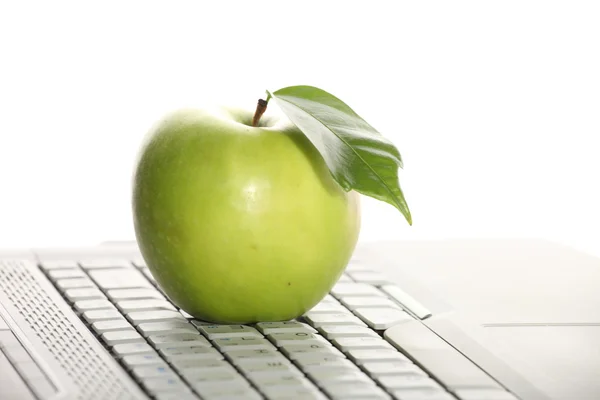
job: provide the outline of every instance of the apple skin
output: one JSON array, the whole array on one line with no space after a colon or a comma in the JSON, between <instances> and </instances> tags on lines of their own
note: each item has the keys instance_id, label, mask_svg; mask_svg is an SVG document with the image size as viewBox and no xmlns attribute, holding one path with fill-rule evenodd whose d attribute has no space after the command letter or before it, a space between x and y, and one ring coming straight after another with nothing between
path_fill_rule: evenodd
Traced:
<instances>
[{"instance_id":1,"label":"apple skin","mask_svg":"<svg viewBox=\"0 0 600 400\"><path fill-rule=\"evenodd\" d=\"M196 318L215 323L249 323L261 321L281 321L296 318L317 304L331 289L345 268L355 248L360 230L360 214L359 195L354 191L346 192L336 183L319 153L304 135L286 119L273 120L263 115L259 127L250 127L253 112L222 108L215 110L182 110L169 114L150 131L136 164L133 186L133 215L135 232L140 251L157 282L174 303Z\"/></svg>"}]
</instances>

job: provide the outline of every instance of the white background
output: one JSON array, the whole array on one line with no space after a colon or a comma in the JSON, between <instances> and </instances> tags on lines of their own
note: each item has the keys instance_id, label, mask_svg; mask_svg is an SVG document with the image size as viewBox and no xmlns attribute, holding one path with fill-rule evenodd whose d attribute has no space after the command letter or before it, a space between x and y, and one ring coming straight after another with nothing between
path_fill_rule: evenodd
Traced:
<instances>
[{"instance_id":1,"label":"white background","mask_svg":"<svg viewBox=\"0 0 600 400\"><path fill-rule=\"evenodd\" d=\"M414 216L414 226L410 228L396 210L384 203L365 198L361 240L472 237L539 237L559 241L600 255L600 156L600 11L597 2L515 1L490 2L278 1L112 2L0 1L0 248L87 244L109 239L131 239L130 187L133 165L140 142L153 122L172 109L209 103L226 104L233 102L252 108L264 91L301 83L320 87L340 97L399 147L406 164L400 179Z\"/></svg>"}]
</instances>

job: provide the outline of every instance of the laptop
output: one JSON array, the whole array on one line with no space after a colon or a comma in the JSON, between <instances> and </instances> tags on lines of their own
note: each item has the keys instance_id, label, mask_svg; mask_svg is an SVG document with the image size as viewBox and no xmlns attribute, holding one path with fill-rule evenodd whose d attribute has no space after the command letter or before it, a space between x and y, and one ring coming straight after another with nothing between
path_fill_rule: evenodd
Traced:
<instances>
[{"instance_id":1,"label":"laptop","mask_svg":"<svg viewBox=\"0 0 600 400\"><path fill-rule=\"evenodd\" d=\"M448 241L360 243L343 276L324 300L297 320L240 325L217 325L194 319L172 303L156 284L134 242L111 242L87 248L16 250L0 252L0 399L324 399L483 400L599 399L600 391L600 260L561 245L535 240L452 240Z\"/></svg>"}]
</instances>

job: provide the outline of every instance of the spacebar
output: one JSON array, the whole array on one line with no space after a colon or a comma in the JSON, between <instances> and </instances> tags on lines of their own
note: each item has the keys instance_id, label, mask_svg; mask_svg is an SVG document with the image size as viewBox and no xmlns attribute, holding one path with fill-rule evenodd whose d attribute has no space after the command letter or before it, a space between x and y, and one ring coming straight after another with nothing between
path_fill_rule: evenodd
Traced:
<instances>
[{"instance_id":1,"label":"spacebar","mask_svg":"<svg viewBox=\"0 0 600 400\"><path fill-rule=\"evenodd\" d=\"M392 344L411 358L451 391L473 388L500 388L499 384L463 355L418 321L412 321L390 328L384 333L384 337Z\"/></svg>"}]
</instances>

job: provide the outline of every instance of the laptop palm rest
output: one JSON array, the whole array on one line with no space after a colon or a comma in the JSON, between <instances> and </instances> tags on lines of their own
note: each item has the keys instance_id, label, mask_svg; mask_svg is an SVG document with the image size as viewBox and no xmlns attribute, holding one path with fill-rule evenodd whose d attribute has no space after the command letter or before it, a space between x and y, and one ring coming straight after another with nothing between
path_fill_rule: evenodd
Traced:
<instances>
[{"instance_id":1,"label":"laptop palm rest","mask_svg":"<svg viewBox=\"0 0 600 400\"><path fill-rule=\"evenodd\" d=\"M598 371L600 371L600 324L579 326L573 325L527 326L496 326L486 328L486 335L496 342L495 351L504 361L538 387L543 389L552 399L569 400L575 399L586 400L600 399L600 380L598 380Z\"/></svg>"}]
</instances>

